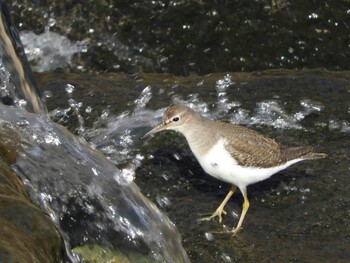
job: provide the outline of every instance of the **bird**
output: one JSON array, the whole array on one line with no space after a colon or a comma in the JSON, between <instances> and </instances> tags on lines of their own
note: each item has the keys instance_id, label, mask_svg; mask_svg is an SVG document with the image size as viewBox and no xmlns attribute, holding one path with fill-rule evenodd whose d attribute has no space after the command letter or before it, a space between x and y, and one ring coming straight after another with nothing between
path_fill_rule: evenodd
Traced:
<instances>
[{"instance_id":1,"label":"bird","mask_svg":"<svg viewBox=\"0 0 350 263\"><path fill-rule=\"evenodd\" d=\"M180 133L185 137L192 152L205 172L215 178L224 182L231 184L231 188L225 198L213 214L199 220L211 220L217 216L220 224L222 221L222 214L226 214L224 207L238 187L244 198L242 207L242 211L237 224L231 231L235 236L241 228L250 205L247 194L247 186L264 180L269 178L274 174L300 161L326 158L328 154L315 152L312 146L286 147L282 146L274 140L246 127L221 121L212 120L204 117L187 106L180 104L176 104L167 108L163 114L162 122L140 138L143 138L161 131L168 130L173 130Z\"/></svg>"}]
</instances>

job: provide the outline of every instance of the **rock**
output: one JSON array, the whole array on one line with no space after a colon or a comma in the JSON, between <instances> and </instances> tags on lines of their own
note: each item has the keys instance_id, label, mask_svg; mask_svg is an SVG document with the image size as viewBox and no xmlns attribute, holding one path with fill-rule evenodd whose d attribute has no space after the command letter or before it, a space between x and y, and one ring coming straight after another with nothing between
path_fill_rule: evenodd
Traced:
<instances>
[{"instance_id":1,"label":"rock","mask_svg":"<svg viewBox=\"0 0 350 263\"><path fill-rule=\"evenodd\" d=\"M63 255L63 243L58 231L48 215L44 213L41 209L32 203L22 182L9 165L16 160L17 152L16 148L19 137L10 130L6 128L0 131L0 138L7 138L0 141L0 179L0 253L0 262L60 262ZM3 136L5 132L7 135ZM12 133L12 136L8 136Z\"/></svg>"}]
</instances>

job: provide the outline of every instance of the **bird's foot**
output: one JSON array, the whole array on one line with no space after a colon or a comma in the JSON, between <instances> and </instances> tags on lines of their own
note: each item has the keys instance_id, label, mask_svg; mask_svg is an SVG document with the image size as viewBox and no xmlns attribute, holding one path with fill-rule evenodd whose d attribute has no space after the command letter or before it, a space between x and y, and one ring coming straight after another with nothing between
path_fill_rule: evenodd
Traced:
<instances>
[{"instance_id":1,"label":"bird's foot","mask_svg":"<svg viewBox=\"0 0 350 263\"><path fill-rule=\"evenodd\" d=\"M211 233L216 234L230 234L230 232L232 237L233 237L237 235L237 233L242 229L240 228L234 228L231 230L230 230L225 227L224 230L218 231L211 231Z\"/></svg>"},{"instance_id":2,"label":"bird's foot","mask_svg":"<svg viewBox=\"0 0 350 263\"><path fill-rule=\"evenodd\" d=\"M238 235L236 234L240 231L241 227L235 227L237 228L234 228L231 230L232 236Z\"/></svg>"},{"instance_id":3,"label":"bird's foot","mask_svg":"<svg viewBox=\"0 0 350 263\"><path fill-rule=\"evenodd\" d=\"M219 223L223 222L222 221L222 217L221 215L222 213L226 215L227 214L226 211L225 211L222 209L217 209L211 216L198 219L198 221L209 221L214 218L217 217L219 218Z\"/></svg>"}]
</instances>

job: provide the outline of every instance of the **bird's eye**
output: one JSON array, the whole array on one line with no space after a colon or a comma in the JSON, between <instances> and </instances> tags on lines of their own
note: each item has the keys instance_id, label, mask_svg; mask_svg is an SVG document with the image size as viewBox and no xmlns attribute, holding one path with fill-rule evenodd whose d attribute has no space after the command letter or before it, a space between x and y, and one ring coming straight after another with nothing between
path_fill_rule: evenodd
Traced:
<instances>
[{"instance_id":1,"label":"bird's eye","mask_svg":"<svg viewBox=\"0 0 350 263\"><path fill-rule=\"evenodd\" d=\"M174 122L178 122L180 118L179 117L175 117L171 120Z\"/></svg>"}]
</instances>

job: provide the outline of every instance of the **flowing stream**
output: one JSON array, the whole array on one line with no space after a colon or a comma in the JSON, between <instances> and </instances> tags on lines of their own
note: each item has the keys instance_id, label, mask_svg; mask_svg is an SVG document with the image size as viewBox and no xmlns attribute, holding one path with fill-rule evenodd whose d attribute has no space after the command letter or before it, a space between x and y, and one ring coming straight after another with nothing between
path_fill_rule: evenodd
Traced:
<instances>
[{"instance_id":1,"label":"flowing stream","mask_svg":"<svg viewBox=\"0 0 350 263\"><path fill-rule=\"evenodd\" d=\"M350 75L348 71L333 72L321 69L299 70L272 70L247 73L215 73L204 76L177 77L169 74L125 74L121 73L85 74L63 73L59 71L32 74L27 62L18 35L11 25L6 7L1 0L1 8L0 110L0 129L10 129L19 139L17 160L11 167L19 175L29 192L32 200L48 213L63 237L68 261L77 262L82 260L73 248L96 244L107 250L121 250L132 262L348 262L350 258L349 192L350 104ZM217 221L197 223L198 218L213 212L226 195L230 186L206 175L193 156L183 137L173 132L164 132L140 142L139 137L160 121L164 109L172 103L184 103L209 118L223 120L247 126L290 146L312 145L329 155L328 159L295 165L265 181L247 188L251 206L241 232L234 238L227 233L236 223L241 210L242 198L240 193L235 194L226 207L227 214L220 225ZM57 36L46 31L42 35L53 39L47 41L57 41ZM78 47L72 44L70 52Z\"/></svg>"},{"instance_id":2,"label":"flowing stream","mask_svg":"<svg viewBox=\"0 0 350 263\"><path fill-rule=\"evenodd\" d=\"M114 247L137 250L157 261L166 262L189 262L188 257L181 244L180 236L172 223L155 205L142 195L138 188L133 182L132 170L128 171L118 169L98 151L93 149L84 139L73 135L63 127L52 122L47 114L37 91L36 86L25 58L24 52L17 34L10 23L6 6L1 3L2 10L1 17L1 50L2 58L0 68L3 77L1 92L2 100L8 102L0 104L1 127L7 127L21 139L18 147L19 157L12 167L22 179L29 192L33 201L41 206L50 216L60 230L64 238L68 256L72 262L80 260L70 249L72 246L95 243L108 247ZM30 110L36 114L30 113L25 109L29 106Z\"/></svg>"}]
</instances>

